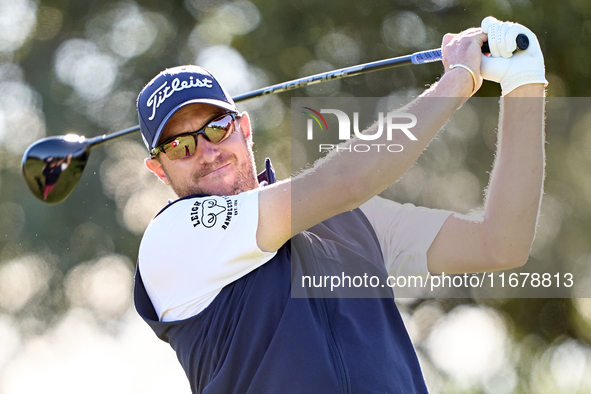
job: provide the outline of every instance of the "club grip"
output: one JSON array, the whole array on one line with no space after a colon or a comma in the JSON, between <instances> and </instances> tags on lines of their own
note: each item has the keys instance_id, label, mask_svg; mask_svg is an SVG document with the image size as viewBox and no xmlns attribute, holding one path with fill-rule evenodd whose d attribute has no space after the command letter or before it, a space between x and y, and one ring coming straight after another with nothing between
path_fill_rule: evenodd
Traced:
<instances>
[{"instance_id":1,"label":"club grip","mask_svg":"<svg viewBox=\"0 0 591 394\"><path fill-rule=\"evenodd\" d=\"M516 38L517 49L520 50L526 50L529 46L529 41L528 37L524 34L519 34ZM482 54L486 54L490 53L490 49L488 43L489 42L484 42L483 46L482 47Z\"/></svg>"}]
</instances>

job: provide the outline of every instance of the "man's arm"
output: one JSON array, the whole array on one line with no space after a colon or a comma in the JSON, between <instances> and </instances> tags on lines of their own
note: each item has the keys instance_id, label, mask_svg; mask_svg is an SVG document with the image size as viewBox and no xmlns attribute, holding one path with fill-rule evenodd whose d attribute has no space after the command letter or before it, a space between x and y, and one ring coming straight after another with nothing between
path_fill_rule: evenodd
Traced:
<instances>
[{"instance_id":1,"label":"man's arm","mask_svg":"<svg viewBox=\"0 0 591 394\"><path fill-rule=\"evenodd\" d=\"M545 160L544 151L544 87L546 83L543 56L536 36L524 26L508 22L501 22L492 17L487 17L482 22L482 30L496 38L489 43L492 56L482 60L481 75L486 79L501 83L502 93L496 159L492 171L483 214L480 218L470 220L455 214L448 218L427 253L428 269L433 273L458 273L491 271L519 267L527 262L534 236L542 197ZM524 51L513 53L516 47L515 40L518 34L526 34L529 39L529 48Z\"/></svg>"},{"instance_id":2,"label":"man's arm","mask_svg":"<svg viewBox=\"0 0 591 394\"><path fill-rule=\"evenodd\" d=\"M496 159L491 176L483 215L478 218L471 218L456 214L449 217L436 237L427 254L428 268L432 274L449 273L482 272L512 268L526 264L535 233L543 189L544 167L544 84L530 84L517 88L501 99L501 108Z\"/></svg>"},{"instance_id":3,"label":"man's arm","mask_svg":"<svg viewBox=\"0 0 591 394\"><path fill-rule=\"evenodd\" d=\"M294 235L322 221L338 214L355 208L385 189L403 175L413 164L424 149L454 112L461 106L482 83L480 75L481 47L487 36L478 29L471 29L457 35L445 35L443 44L444 64L462 63L475 72L476 87L469 72L461 68L449 69L438 83L405 108L405 112L415 114L418 124L411 130L418 140L410 142L402 134L387 142L385 134L374 143L404 143L404 150L395 154L388 153L332 152L312 168L293 178L265 188L259 192L259 224L257 232L257 243L264 252L276 250ZM437 105L432 105L435 97L446 98L437 101ZM376 124L366 132L373 134ZM355 138L347 143L355 143Z\"/></svg>"}]
</instances>

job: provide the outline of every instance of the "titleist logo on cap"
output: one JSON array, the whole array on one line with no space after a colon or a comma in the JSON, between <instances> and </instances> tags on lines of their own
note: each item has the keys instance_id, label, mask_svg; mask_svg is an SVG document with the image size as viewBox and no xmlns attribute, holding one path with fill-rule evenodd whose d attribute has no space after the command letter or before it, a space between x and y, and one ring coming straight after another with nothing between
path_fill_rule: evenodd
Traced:
<instances>
[{"instance_id":1,"label":"titleist logo on cap","mask_svg":"<svg viewBox=\"0 0 591 394\"><path fill-rule=\"evenodd\" d=\"M152 107L152 115L148 118L151 122L155 117L157 108L176 92L178 92L190 88L204 87L202 88L212 88L212 80L207 78L200 79L190 76L189 81L185 80L181 81L179 78L175 78L172 82L170 86L167 86L168 82L167 81L154 91L147 101L148 108Z\"/></svg>"}]
</instances>

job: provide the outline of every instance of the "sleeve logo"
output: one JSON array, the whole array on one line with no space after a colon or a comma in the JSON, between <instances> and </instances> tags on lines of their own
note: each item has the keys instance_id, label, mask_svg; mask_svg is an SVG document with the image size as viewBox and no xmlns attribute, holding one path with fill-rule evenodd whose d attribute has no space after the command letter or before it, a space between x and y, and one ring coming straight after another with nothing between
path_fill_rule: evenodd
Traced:
<instances>
[{"instance_id":1,"label":"sleeve logo","mask_svg":"<svg viewBox=\"0 0 591 394\"><path fill-rule=\"evenodd\" d=\"M191 209L191 221L194 227L202 225L206 228L213 228L216 224L221 223L221 228L226 230L230 224L233 217L238 214L237 205L237 200L233 200L228 197L213 198L201 199L196 200Z\"/></svg>"}]
</instances>

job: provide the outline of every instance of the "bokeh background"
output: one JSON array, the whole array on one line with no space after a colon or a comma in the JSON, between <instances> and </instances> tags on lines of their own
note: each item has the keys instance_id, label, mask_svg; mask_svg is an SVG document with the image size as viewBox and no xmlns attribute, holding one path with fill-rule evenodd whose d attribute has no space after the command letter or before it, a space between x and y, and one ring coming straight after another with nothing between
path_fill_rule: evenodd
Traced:
<instances>
[{"instance_id":1,"label":"bokeh background","mask_svg":"<svg viewBox=\"0 0 591 394\"><path fill-rule=\"evenodd\" d=\"M210 69L233 95L272 84L337 68L439 47L443 34L475 26L487 15L520 22L537 33L546 56L549 101L558 117L548 119L547 180L539 231L528 266L543 261L581 267L591 266L591 113L588 99L591 88L589 45L591 34L591 3L585 0L545 1L521 0L470 1L466 0L373 1L327 0L275 0L231 1L209 0L162 1L0 0L0 394L43 393L189 393L188 385L171 349L159 341L136 315L132 303L133 273L141 235L151 218L173 195L142 166L147 153L138 134L123 138L93 150L80 184L66 202L51 207L38 201L29 192L20 173L21 157L28 145L41 137L74 133L91 137L136 125L135 102L139 90L162 69L191 62ZM591 393L591 299L521 299L491 299L399 300L399 305L420 358L429 388L434 393ZM478 118L469 106L454 118L413 169L384 194L401 201L466 212L480 205L494 153L496 117ZM378 72L246 102L239 107L250 112L255 132L255 156L260 169L265 157L271 157L281 179L291 173L290 98L304 96L414 97L442 74L440 63ZM500 87L487 81L477 96L498 98ZM579 110L569 113L570 100L552 99L576 96Z\"/></svg>"}]
</instances>

